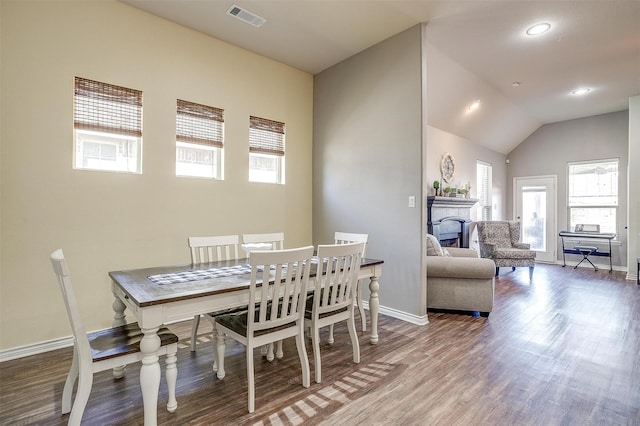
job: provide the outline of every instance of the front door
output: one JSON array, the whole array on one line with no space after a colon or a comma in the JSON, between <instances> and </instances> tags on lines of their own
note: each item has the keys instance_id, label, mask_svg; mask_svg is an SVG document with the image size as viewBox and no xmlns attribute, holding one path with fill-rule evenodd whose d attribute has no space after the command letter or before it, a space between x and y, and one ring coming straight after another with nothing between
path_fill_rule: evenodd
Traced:
<instances>
[{"instance_id":1,"label":"front door","mask_svg":"<svg viewBox=\"0 0 640 426\"><path fill-rule=\"evenodd\" d=\"M556 176L542 176L538 177L532 177L514 178L514 185L515 215L521 226L521 237L523 242L531 244L531 249L536 251L536 261L555 263L557 246L556 219Z\"/></svg>"}]
</instances>

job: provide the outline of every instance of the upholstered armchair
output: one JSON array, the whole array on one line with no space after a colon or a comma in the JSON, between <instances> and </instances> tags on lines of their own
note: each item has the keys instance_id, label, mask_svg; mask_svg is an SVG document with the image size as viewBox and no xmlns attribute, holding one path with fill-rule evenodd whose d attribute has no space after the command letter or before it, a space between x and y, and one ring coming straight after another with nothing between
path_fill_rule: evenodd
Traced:
<instances>
[{"instance_id":1,"label":"upholstered armchair","mask_svg":"<svg viewBox=\"0 0 640 426\"><path fill-rule=\"evenodd\" d=\"M495 262L495 275L498 276L500 267L511 267L513 271L517 267L528 267L530 279L532 277L535 263L536 252L530 249L530 244L520 242L520 223L517 221L481 221L476 222L479 247L480 249L480 257L491 259Z\"/></svg>"}]
</instances>

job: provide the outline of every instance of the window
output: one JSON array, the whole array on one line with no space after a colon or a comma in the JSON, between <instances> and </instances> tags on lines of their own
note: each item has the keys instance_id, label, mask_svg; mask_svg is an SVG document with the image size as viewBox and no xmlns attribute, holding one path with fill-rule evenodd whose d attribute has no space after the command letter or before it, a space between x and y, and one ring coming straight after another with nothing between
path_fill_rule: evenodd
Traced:
<instances>
[{"instance_id":1,"label":"window","mask_svg":"<svg viewBox=\"0 0 640 426\"><path fill-rule=\"evenodd\" d=\"M476 184L478 189L477 192L477 196L479 200L479 208L477 211L477 220L492 220L492 166L489 164L481 161L477 161L477 175Z\"/></svg>"},{"instance_id":2,"label":"window","mask_svg":"<svg viewBox=\"0 0 640 426\"><path fill-rule=\"evenodd\" d=\"M618 201L618 159L610 159L606 160L568 163L568 219L569 229L575 229L575 224L599 224L601 232L616 232L616 221Z\"/></svg>"},{"instance_id":3,"label":"window","mask_svg":"<svg viewBox=\"0 0 640 426\"><path fill-rule=\"evenodd\" d=\"M137 173L141 173L142 119L142 92L140 91L76 77L75 81L74 102L74 169L102 170Z\"/></svg>"},{"instance_id":4,"label":"window","mask_svg":"<svg viewBox=\"0 0 640 426\"><path fill-rule=\"evenodd\" d=\"M249 144L249 181L254 182L279 183L284 185L285 124L280 122L257 117L251 116L250 121Z\"/></svg>"},{"instance_id":5,"label":"window","mask_svg":"<svg viewBox=\"0 0 640 426\"><path fill-rule=\"evenodd\" d=\"M223 150L224 128L224 110L217 108L198 104L182 100L177 100L176 127L176 176L183 176L223 179Z\"/></svg>"}]
</instances>

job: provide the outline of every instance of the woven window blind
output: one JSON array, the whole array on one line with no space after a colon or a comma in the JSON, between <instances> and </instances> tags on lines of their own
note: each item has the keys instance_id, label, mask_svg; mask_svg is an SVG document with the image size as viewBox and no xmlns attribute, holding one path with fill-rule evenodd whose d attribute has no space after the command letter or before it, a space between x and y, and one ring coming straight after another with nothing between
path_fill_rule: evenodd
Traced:
<instances>
[{"instance_id":1,"label":"woven window blind","mask_svg":"<svg viewBox=\"0 0 640 426\"><path fill-rule=\"evenodd\" d=\"M177 99L177 104L176 127L176 140L180 142L192 143L223 148L224 124L224 110L217 108Z\"/></svg>"},{"instance_id":2,"label":"woven window blind","mask_svg":"<svg viewBox=\"0 0 640 426\"><path fill-rule=\"evenodd\" d=\"M280 122L252 116L250 118L249 151L253 153L263 153L280 156L284 156L285 152L284 148L285 124Z\"/></svg>"},{"instance_id":3,"label":"woven window blind","mask_svg":"<svg viewBox=\"0 0 640 426\"><path fill-rule=\"evenodd\" d=\"M74 113L74 129L87 130L138 137L142 137L142 92L136 90L81 78L75 76Z\"/></svg>"}]
</instances>

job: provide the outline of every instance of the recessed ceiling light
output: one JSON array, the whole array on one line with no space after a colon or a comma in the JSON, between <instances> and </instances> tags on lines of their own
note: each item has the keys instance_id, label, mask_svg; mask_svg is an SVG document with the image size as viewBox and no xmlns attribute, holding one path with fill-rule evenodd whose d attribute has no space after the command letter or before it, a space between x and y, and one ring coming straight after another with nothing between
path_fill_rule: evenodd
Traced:
<instances>
[{"instance_id":1,"label":"recessed ceiling light","mask_svg":"<svg viewBox=\"0 0 640 426\"><path fill-rule=\"evenodd\" d=\"M512 86L514 87L518 87L522 84L518 81L514 81L513 83L512 81Z\"/></svg>"},{"instance_id":2,"label":"recessed ceiling light","mask_svg":"<svg viewBox=\"0 0 640 426\"><path fill-rule=\"evenodd\" d=\"M527 29L526 32L527 35L532 36L539 35L548 31L551 27L552 26L548 23L540 23L532 26Z\"/></svg>"},{"instance_id":3,"label":"recessed ceiling light","mask_svg":"<svg viewBox=\"0 0 640 426\"><path fill-rule=\"evenodd\" d=\"M576 89L571 92L572 95L581 96L579 95L584 95L590 92L592 90L589 88L578 88L580 89Z\"/></svg>"},{"instance_id":4,"label":"recessed ceiling light","mask_svg":"<svg viewBox=\"0 0 640 426\"><path fill-rule=\"evenodd\" d=\"M476 100L468 107L468 111L473 111L479 108L480 104L480 100Z\"/></svg>"}]
</instances>

